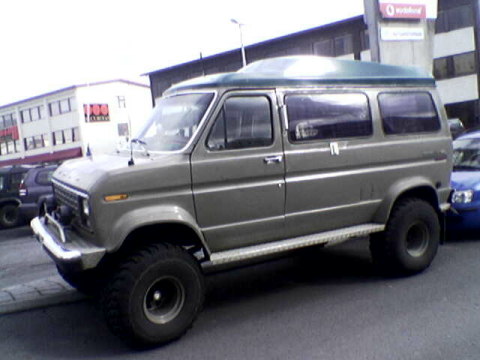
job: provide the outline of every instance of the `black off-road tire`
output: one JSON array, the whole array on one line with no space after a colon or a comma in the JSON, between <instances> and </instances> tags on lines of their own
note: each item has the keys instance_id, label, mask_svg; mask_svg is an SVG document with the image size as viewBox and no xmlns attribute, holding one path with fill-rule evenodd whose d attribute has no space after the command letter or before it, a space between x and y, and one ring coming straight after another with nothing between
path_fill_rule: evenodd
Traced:
<instances>
[{"instance_id":1,"label":"black off-road tire","mask_svg":"<svg viewBox=\"0 0 480 360\"><path fill-rule=\"evenodd\" d=\"M0 226L4 228L11 228L16 226L20 224L20 216L18 206L17 204L10 203L3 205L0 209Z\"/></svg>"},{"instance_id":2,"label":"black off-road tire","mask_svg":"<svg viewBox=\"0 0 480 360\"><path fill-rule=\"evenodd\" d=\"M87 295L94 296L100 294L102 288L104 284L105 276L95 269L91 270L87 270L79 272L75 272L67 271L58 266L57 267L57 271L66 282L74 288L83 293Z\"/></svg>"},{"instance_id":3,"label":"black off-road tire","mask_svg":"<svg viewBox=\"0 0 480 360\"><path fill-rule=\"evenodd\" d=\"M440 225L438 216L433 207L427 202L423 200L414 198L407 198L399 201L395 206L392 211L384 232L372 235L370 241L370 249L374 265L382 272L389 275L409 275L421 272L427 268L433 260L437 252L440 240Z\"/></svg>"},{"instance_id":4,"label":"black off-road tire","mask_svg":"<svg viewBox=\"0 0 480 360\"><path fill-rule=\"evenodd\" d=\"M128 344L137 348L149 347L169 342L182 336L192 325L203 305L205 293L204 277L196 260L188 253L181 248L168 244L150 244L126 260L112 277L105 289L101 300L104 313L108 325L112 332Z\"/></svg>"}]
</instances>

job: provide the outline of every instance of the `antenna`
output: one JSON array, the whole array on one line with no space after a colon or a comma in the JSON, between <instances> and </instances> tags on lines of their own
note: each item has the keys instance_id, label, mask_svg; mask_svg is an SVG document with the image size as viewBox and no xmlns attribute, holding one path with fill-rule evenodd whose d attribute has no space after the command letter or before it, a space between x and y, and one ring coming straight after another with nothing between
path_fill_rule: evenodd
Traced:
<instances>
[{"instance_id":1,"label":"antenna","mask_svg":"<svg viewBox=\"0 0 480 360\"><path fill-rule=\"evenodd\" d=\"M128 166L132 166L136 163L134 163L133 154L133 143L131 137L130 139L130 158L128 162Z\"/></svg>"},{"instance_id":2,"label":"antenna","mask_svg":"<svg viewBox=\"0 0 480 360\"><path fill-rule=\"evenodd\" d=\"M202 75L205 76L205 70L203 56L202 52L200 52L200 59L202 71Z\"/></svg>"}]
</instances>

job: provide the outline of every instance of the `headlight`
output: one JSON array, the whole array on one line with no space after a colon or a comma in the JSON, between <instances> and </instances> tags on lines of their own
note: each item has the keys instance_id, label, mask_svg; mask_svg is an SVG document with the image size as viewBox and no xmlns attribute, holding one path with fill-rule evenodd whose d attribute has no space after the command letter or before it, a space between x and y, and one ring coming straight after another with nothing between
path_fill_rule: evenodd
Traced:
<instances>
[{"instance_id":1,"label":"headlight","mask_svg":"<svg viewBox=\"0 0 480 360\"><path fill-rule=\"evenodd\" d=\"M82 208L82 212L84 216L88 218L90 214L89 210L89 206L88 199L86 198L82 198L81 202Z\"/></svg>"},{"instance_id":2,"label":"headlight","mask_svg":"<svg viewBox=\"0 0 480 360\"><path fill-rule=\"evenodd\" d=\"M453 195L452 196L452 203L463 204L472 202L473 198L474 191L472 190L466 190L462 191L454 191Z\"/></svg>"}]
</instances>

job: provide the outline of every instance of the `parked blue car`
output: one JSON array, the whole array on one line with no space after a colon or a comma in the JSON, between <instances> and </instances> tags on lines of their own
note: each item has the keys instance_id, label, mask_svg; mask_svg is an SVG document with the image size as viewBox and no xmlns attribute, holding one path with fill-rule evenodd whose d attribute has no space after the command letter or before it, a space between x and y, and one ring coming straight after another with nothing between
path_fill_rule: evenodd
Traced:
<instances>
[{"instance_id":1,"label":"parked blue car","mask_svg":"<svg viewBox=\"0 0 480 360\"><path fill-rule=\"evenodd\" d=\"M453 154L453 163L454 165L451 180L451 186L454 191L452 195L452 208L447 217L447 227L449 231L467 231L475 229L480 229L480 130L462 135L453 142L454 153Z\"/></svg>"}]
</instances>

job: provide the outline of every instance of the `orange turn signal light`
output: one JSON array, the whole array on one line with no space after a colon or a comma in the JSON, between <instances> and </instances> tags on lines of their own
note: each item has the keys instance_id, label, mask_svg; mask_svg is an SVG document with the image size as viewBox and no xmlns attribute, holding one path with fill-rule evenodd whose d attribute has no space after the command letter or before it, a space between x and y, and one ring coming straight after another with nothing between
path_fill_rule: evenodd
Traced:
<instances>
[{"instance_id":1,"label":"orange turn signal light","mask_svg":"<svg viewBox=\"0 0 480 360\"><path fill-rule=\"evenodd\" d=\"M124 200L128 198L128 195L126 194L114 194L116 195L112 195L104 196L104 200L107 202L117 201L122 200Z\"/></svg>"}]
</instances>

